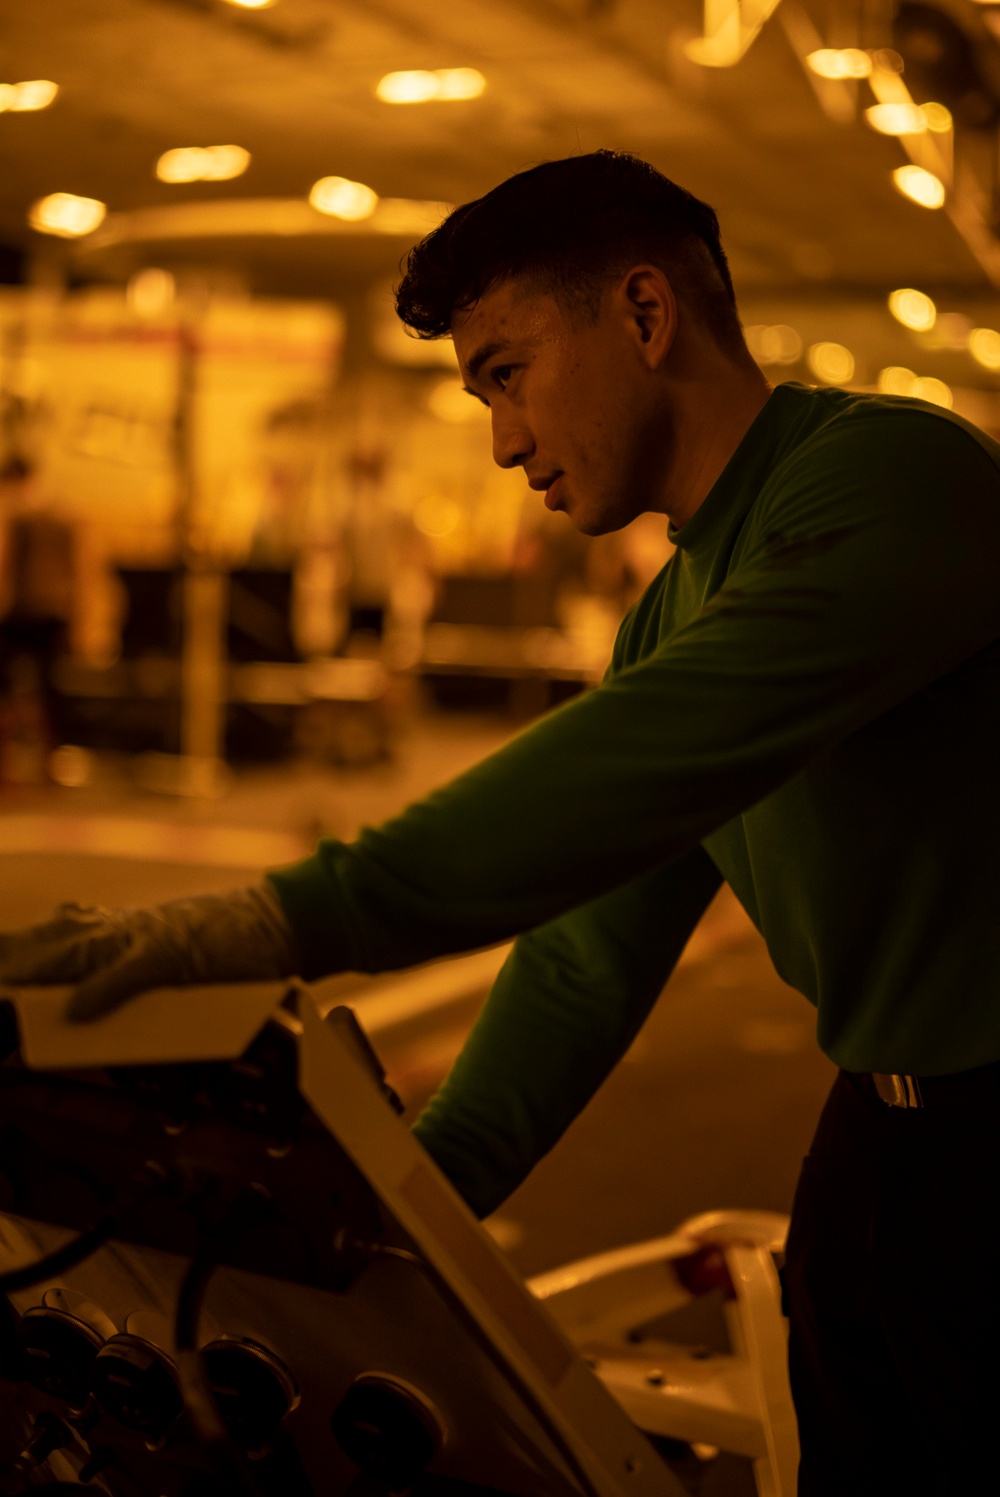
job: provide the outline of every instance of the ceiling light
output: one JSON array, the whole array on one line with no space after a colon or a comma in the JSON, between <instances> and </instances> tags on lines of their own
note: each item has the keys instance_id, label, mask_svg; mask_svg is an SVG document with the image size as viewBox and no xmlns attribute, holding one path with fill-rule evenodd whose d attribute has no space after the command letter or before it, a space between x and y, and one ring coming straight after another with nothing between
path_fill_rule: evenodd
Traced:
<instances>
[{"instance_id":1,"label":"ceiling light","mask_svg":"<svg viewBox=\"0 0 1000 1497\"><path fill-rule=\"evenodd\" d=\"M924 133L928 127L926 118L920 106L912 102L887 102L874 105L865 110L865 117L869 125L879 133L892 136L898 136Z\"/></svg>"},{"instance_id":2,"label":"ceiling light","mask_svg":"<svg viewBox=\"0 0 1000 1497\"><path fill-rule=\"evenodd\" d=\"M30 208L29 223L33 229L61 237L72 238L85 235L96 229L106 216L106 206L102 201L67 193L54 193L40 199Z\"/></svg>"},{"instance_id":3,"label":"ceiling light","mask_svg":"<svg viewBox=\"0 0 1000 1497\"><path fill-rule=\"evenodd\" d=\"M444 101L465 100L479 97L485 90L486 80L482 73L472 68L452 68L436 70L440 86L438 97Z\"/></svg>"},{"instance_id":4,"label":"ceiling light","mask_svg":"<svg viewBox=\"0 0 1000 1497\"><path fill-rule=\"evenodd\" d=\"M811 346L806 357L810 368L816 378L827 384L836 385L844 384L851 380L855 371L855 362L852 353L844 346L834 342L821 342Z\"/></svg>"},{"instance_id":5,"label":"ceiling light","mask_svg":"<svg viewBox=\"0 0 1000 1497\"><path fill-rule=\"evenodd\" d=\"M912 288L904 288L893 291L888 298L888 307L893 316L904 326L915 331L927 331L934 327L937 315L935 303L927 294Z\"/></svg>"},{"instance_id":6,"label":"ceiling light","mask_svg":"<svg viewBox=\"0 0 1000 1497\"><path fill-rule=\"evenodd\" d=\"M196 181L213 181L230 180L245 172L251 159L249 151L235 144L205 147L174 148L161 155L156 164L156 175L159 180L169 183L186 183Z\"/></svg>"},{"instance_id":7,"label":"ceiling light","mask_svg":"<svg viewBox=\"0 0 1000 1497\"><path fill-rule=\"evenodd\" d=\"M953 393L950 387L943 381L931 376L917 378L909 393L914 397L947 409L951 409L953 405Z\"/></svg>"},{"instance_id":8,"label":"ceiling light","mask_svg":"<svg viewBox=\"0 0 1000 1497\"><path fill-rule=\"evenodd\" d=\"M323 177L315 183L309 194L309 203L320 212L351 223L371 217L379 201L377 194L367 185L337 176Z\"/></svg>"},{"instance_id":9,"label":"ceiling light","mask_svg":"<svg viewBox=\"0 0 1000 1497\"><path fill-rule=\"evenodd\" d=\"M380 80L376 88L376 96L384 102L398 104L426 102L437 98L440 90L440 83L436 74L426 70L395 71L386 75Z\"/></svg>"},{"instance_id":10,"label":"ceiling light","mask_svg":"<svg viewBox=\"0 0 1000 1497\"><path fill-rule=\"evenodd\" d=\"M904 72L905 67L904 60L898 51L891 48L878 48L872 55L874 70L884 73L900 75Z\"/></svg>"},{"instance_id":11,"label":"ceiling light","mask_svg":"<svg viewBox=\"0 0 1000 1497\"><path fill-rule=\"evenodd\" d=\"M449 68L451 69L395 71L383 76L376 87L376 96L384 102L395 104L411 104L435 101L456 101L480 97L486 86L485 77L474 68Z\"/></svg>"},{"instance_id":12,"label":"ceiling light","mask_svg":"<svg viewBox=\"0 0 1000 1497\"><path fill-rule=\"evenodd\" d=\"M909 164L895 169L892 174L894 184L900 193L915 203L929 209L936 209L943 206L946 194L944 184L935 174L919 166Z\"/></svg>"},{"instance_id":13,"label":"ceiling light","mask_svg":"<svg viewBox=\"0 0 1000 1497\"><path fill-rule=\"evenodd\" d=\"M934 101L920 106L927 129L935 133L946 133L953 129L953 119L950 111L943 105Z\"/></svg>"},{"instance_id":14,"label":"ceiling light","mask_svg":"<svg viewBox=\"0 0 1000 1497\"><path fill-rule=\"evenodd\" d=\"M796 329L788 325L754 325L744 328L744 336L748 349L755 360L761 365L788 365L796 363L801 356L803 347L802 339Z\"/></svg>"},{"instance_id":15,"label":"ceiling light","mask_svg":"<svg viewBox=\"0 0 1000 1497\"><path fill-rule=\"evenodd\" d=\"M896 396L912 396L914 386L917 382L917 377L914 372L902 366L889 366L881 370L878 377L878 388L880 393Z\"/></svg>"},{"instance_id":16,"label":"ceiling light","mask_svg":"<svg viewBox=\"0 0 1000 1497\"><path fill-rule=\"evenodd\" d=\"M858 48L847 48L841 49L823 48L808 54L806 61L810 69L820 77L837 80L860 79L870 76L872 70L872 60L868 53Z\"/></svg>"},{"instance_id":17,"label":"ceiling light","mask_svg":"<svg viewBox=\"0 0 1000 1497\"><path fill-rule=\"evenodd\" d=\"M969 334L968 349L973 358L985 368L993 371L1000 370L1000 332L989 328L976 328Z\"/></svg>"},{"instance_id":18,"label":"ceiling light","mask_svg":"<svg viewBox=\"0 0 1000 1497\"><path fill-rule=\"evenodd\" d=\"M59 85L49 80L31 80L13 84L0 84L0 112L10 111L17 112L37 111L48 107L54 100L59 90Z\"/></svg>"},{"instance_id":19,"label":"ceiling light","mask_svg":"<svg viewBox=\"0 0 1000 1497\"><path fill-rule=\"evenodd\" d=\"M273 4L275 0L228 0L229 3L238 7L247 9L256 10L267 8Z\"/></svg>"}]
</instances>

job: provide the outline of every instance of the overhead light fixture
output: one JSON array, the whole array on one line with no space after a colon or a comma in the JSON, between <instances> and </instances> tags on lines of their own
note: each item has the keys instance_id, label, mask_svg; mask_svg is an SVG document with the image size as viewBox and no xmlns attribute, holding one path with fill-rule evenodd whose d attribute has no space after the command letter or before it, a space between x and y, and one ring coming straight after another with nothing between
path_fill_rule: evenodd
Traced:
<instances>
[{"instance_id":1,"label":"overhead light fixture","mask_svg":"<svg viewBox=\"0 0 1000 1497\"><path fill-rule=\"evenodd\" d=\"M844 385L852 379L855 371L855 361L852 352L844 346L834 342L821 342L810 346L807 355L807 360L810 370L820 381L832 385Z\"/></svg>"},{"instance_id":2,"label":"overhead light fixture","mask_svg":"<svg viewBox=\"0 0 1000 1497\"><path fill-rule=\"evenodd\" d=\"M968 349L973 358L983 367L992 371L1000 371L1000 332L989 328L976 328L969 334Z\"/></svg>"},{"instance_id":3,"label":"overhead light fixture","mask_svg":"<svg viewBox=\"0 0 1000 1497\"><path fill-rule=\"evenodd\" d=\"M42 110L52 103L59 91L59 85L52 81L39 79L10 84L0 84L0 112L25 112Z\"/></svg>"},{"instance_id":4,"label":"overhead light fixture","mask_svg":"<svg viewBox=\"0 0 1000 1497\"><path fill-rule=\"evenodd\" d=\"M158 180L173 184L197 181L219 181L233 179L246 171L251 159L250 152L236 145L218 145L220 146L174 148L159 156L155 170Z\"/></svg>"},{"instance_id":5,"label":"overhead light fixture","mask_svg":"<svg viewBox=\"0 0 1000 1497\"><path fill-rule=\"evenodd\" d=\"M104 203L95 199L68 193L58 192L39 199L29 211L29 224L34 230L66 238L82 237L96 229L105 218L107 210Z\"/></svg>"},{"instance_id":6,"label":"overhead light fixture","mask_svg":"<svg viewBox=\"0 0 1000 1497\"><path fill-rule=\"evenodd\" d=\"M953 129L953 116L946 106L936 102L930 102L920 106L927 129L934 133L946 134Z\"/></svg>"},{"instance_id":7,"label":"overhead light fixture","mask_svg":"<svg viewBox=\"0 0 1000 1497\"><path fill-rule=\"evenodd\" d=\"M895 168L892 174L894 184L899 192L913 202L928 209L938 209L944 205L946 194L944 185L939 177L924 168L911 164Z\"/></svg>"},{"instance_id":8,"label":"overhead light fixture","mask_svg":"<svg viewBox=\"0 0 1000 1497\"><path fill-rule=\"evenodd\" d=\"M888 366L880 371L878 378L878 388L880 393L895 396L912 396L914 387L918 378L913 371L903 366Z\"/></svg>"},{"instance_id":9,"label":"overhead light fixture","mask_svg":"<svg viewBox=\"0 0 1000 1497\"><path fill-rule=\"evenodd\" d=\"M408 70L392 72L383 76L375 88L376 95L381 101L393 104L412 104L436 101L458 101L478 98L485 90L486 80L483 74L472 68L451 68L434 70Z\"/></svg>"},{"instance_id":10,"label":"overhead light fixture","mask_svg":"<svg viewBox=\"0 0 1000 1497\"><path fill-rule=\"evenodd\" d=\"M779 0L704 0L703 17L703 34L685 42L683 51L689 60L706 67L728 67L737 64L746 53L778 5Z\"/></svg>"},{"instance_id":11,"label":"overhead light fixture","mask_svg":"<svg viewBox=\"0 0 1000 1497\"><path fill-rule=\"evenodd\" d=\"M879 133L891 136L900 136L924 133L928 128L926 119L920 106L912 102L888 102L877 104L865 109L865 118L870 127Z\"/></svg>"},{"instance_id":12,"label":"overhead light fixture","mask_svg":"<svg viewBox=\"0 0 1000 1497\"><path fill-rule=\"evenodd\" d=\"M947 409L951 409L954 401L953 393L949 385L943 381L933 376L926 376L917 378L910 392L910 396Z\"/></svg>"},{"instance_id":13,"label":"overhead light fixture","mask_svg":"<svg viewBox=\"0 0 1000 1497\"><path fill-rule=\"evenodd\" d=\"M228 0L229 3L240 8L252 10L257 10L268 8L275 3L275 0Z\"/></svg>"},{"instance_id":14,"label":"overhead light fixture","mask_svg":"<svg viewBox=\"0 0 1000 1497\"><path fill-rule=\"evenodd\" d=\"M367 185L337 176L329 176L319 179L310 191L309 203L320 212L350 222L357 222L371 217L379 201L377 194Z\"/></svg>"},{"instance_id":15,"label":"overhead light fixture","mask_svg":"<svg viewBox=\"0 0 1000 1497\"><path fill-rule=\"evenodd\" d=\"M812 72L823 78L835 80L863 79L871 75L873 64L869 53L859 48L822 48L809 53L806 58L807 64Z\"/></svg>"},{"instance_id":16,"label":"overhead light fixture","mask_svg":"<svg viewBox=\"0 0 1000 1497\"><path fill-rule=\"evenodd\" d=\"M915 331L928 331L933 328L937 317L936 305L930 296L914 288L903 288L892 291L888 298L888 307L894 318L904 326Z\"/></svg>"},{"instance_id":17,"label":"overhead light fixture","mask_svg":"<svg viewBox=\"0 0 1000 1497\"><path fill-rule=\"evenodd\" d=\"M793 326L780 324L776 325L750 325L744 329L744 337L749 351L757 363L764 365L792 365L801 357L803 346L802 338Z\"/></svg>"},{"instance_id":18,"label":"overhead light fixture","mask_svg":"<svg viewBox=\"0 0 1000 1497\"><path fill-rule=\"evenodd\" d=\"M865 117L870 126L880 133L892 136L919 134L929 131L941 134L949 132L954 126L950 111L944 105L934 103L919 106L911 100L880 103L865 109Z\"/></svg>"}]
</instances>

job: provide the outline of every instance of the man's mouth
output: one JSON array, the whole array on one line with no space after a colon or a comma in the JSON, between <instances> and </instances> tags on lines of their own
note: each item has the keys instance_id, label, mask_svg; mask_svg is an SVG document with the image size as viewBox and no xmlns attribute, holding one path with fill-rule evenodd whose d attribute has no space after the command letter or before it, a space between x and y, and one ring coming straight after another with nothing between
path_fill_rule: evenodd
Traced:
<instances>
[{"instance_id":1,"label":"man's mouth","mask_svg":"<svg viewBox=\"0 0 1000 1497\"><path fill-rule=\"evenodd\" d=\"M554 474L542 476L529 480L529 487L536 491L544 491L545 495L544 501L547 508L553 511L559 507L559 495L562 485L563 475L560 471Z\"/></svg>"}]
</instances>

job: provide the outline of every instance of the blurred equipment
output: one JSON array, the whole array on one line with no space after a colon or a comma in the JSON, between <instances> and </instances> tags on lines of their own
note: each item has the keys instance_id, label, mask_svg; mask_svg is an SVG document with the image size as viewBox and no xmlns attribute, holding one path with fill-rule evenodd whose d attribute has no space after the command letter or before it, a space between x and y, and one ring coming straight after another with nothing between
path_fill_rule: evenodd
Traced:
<instances>
[{"instance_id":1,"label":"blurred equipment","mask_svg":"<svg viewBox=\"0 0 1000 1497\"><path fill-rule=\"evenodd\" d=\"M784 1370L784 1337L771 1252L783 1241L784 1219L744 1212L697 1219L672 1237L555 1270L526 1288L404 1126L377 1059L349 1008L325 1013L308 990L261 985L156 993L84 1030L64 1022L65 989L22 991L1 1008L7 1056L0 1068L0 1268L1 1492L14 1497L52 1481L120 1497L257 1493L257 1497L475 1497L662 1497L682 1491L667 1462L684 1442L706 1459L721 1446L751 1456L761 1497L792 1497L797 1449ZM733 1355L667 1345L652 1322L713 1289L727 1296Z\"/></svg>"},{"instance_id":2,"label":"blurred equipment","mask_svg":"<svg viewBox=\"0 0 1000 1497\"><path fill-rule=\"evenodd\" d=\"M0 473L0 705L0 779L45 780L48 755L61 740L58 698L54 688L54 668L58 655L66 649L78 595L77 539L73 525L43 502L31 465L14 457Z\"/></svg>"}]
</instances>

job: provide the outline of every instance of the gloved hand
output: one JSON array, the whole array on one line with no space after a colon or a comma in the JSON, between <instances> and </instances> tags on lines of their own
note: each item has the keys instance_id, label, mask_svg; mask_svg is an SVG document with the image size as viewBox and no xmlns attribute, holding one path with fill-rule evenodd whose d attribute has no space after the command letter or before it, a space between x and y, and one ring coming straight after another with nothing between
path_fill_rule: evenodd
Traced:
<instances>
[{"instance_id":1,"label":"gloved hand","mask_svg":"<svg viewBox=\"0 0 1000 1497\"><path fill-rule=\"evenodd\" d=\"M110 910L67 903L58 908L52 921L0 936L0 980L13 986L77 983L66 1014L73 1021L88 1021L116 1009L137 994L155 988L219 982L259 981L293 975L299 965L295 939L277 898L266 885L226 893L182 899L148 909Z\"/></svg>"}]
</instances>

